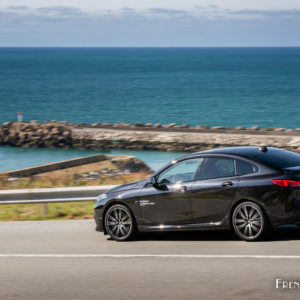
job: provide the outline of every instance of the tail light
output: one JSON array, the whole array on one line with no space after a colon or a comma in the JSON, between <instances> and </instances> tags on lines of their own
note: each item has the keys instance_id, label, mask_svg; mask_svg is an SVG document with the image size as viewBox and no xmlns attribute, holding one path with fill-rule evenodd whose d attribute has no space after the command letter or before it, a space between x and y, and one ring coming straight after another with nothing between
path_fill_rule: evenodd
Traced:
<instances>
[{"instance_id":1,"label":"tail light","mask_svg":"<svg viewBox=\"0 0 300 300\"><path fill-rule=\"evenodd\" d=\"M271 181L273 182L273 184L281 186L290 187L300 187L300 181L287 180L275 179Z\"/></svg>"}]
</instances>

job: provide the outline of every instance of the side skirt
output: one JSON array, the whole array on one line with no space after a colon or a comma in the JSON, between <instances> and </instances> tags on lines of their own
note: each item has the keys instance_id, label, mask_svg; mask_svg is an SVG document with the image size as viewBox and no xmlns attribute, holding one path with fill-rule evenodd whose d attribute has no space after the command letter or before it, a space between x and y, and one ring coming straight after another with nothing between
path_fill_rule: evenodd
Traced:
<instances>
[{"instance_id":1,"label":"side skirt","mask_svg":"<svg viewBox=\"0 0 300 300\"><path fill-rule=\"evenodd\" d=\"M142 232L157 231L182 231L203 230L215 230L222 229L227 230L225 229L230 229L230 225L226 224L225 224L221 221L219 222L204 223L196 224L191 224L171 225L162 225L164 224L152 226L153 225L140 225L138 226L138 230Z\"/></svg>"}]
</instances>

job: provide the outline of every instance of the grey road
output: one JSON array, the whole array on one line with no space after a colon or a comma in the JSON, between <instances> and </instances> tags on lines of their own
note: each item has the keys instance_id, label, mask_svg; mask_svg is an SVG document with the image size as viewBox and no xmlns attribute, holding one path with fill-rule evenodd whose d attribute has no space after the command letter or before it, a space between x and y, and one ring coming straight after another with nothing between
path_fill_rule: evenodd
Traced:
<instances>
[{"instance_id":1,"label":"grey road","mask_svg":"<svg viewBox=\"0 0 300 300\"><path fill-rule=\"evenodd\" d=\"M286 281L300 281L300 230L295 227L276 229L269 240L265 242L247 243L238 240L229 232L162 233L142 235L138 241L122 243L115 242L94 231L94 223L90 220L76 221L5 222L0 222L0 300L19 299L25 300L46 299L114 299L118 300L135 299L214 299L300 299L300 289L276 289L275 282L276 278Z\"/></svg>"}]
</instances>

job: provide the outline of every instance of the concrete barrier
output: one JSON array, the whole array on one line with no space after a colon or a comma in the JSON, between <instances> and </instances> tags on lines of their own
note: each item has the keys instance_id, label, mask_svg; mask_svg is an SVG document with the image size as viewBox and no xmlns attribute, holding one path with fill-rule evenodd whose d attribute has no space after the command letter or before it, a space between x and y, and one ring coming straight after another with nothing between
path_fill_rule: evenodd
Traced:
<instances>
[{"instance_id":1,"label":"concrete barrier","mask_svg":"<svg viewBox=\"0 0 300 300\"><path fill-rule=\"evenodd\" d=\"M95 154L97 155L92 155L90 156L72 159L58 162L44 164L32 167L17 170L2 172L1 171L0 176L2 175L10 177L24 177L33 175L45 172L53 171L68 168L78 166L85 164L93 163L101 161L107 160L107 156L100 154Z\"/></svg>"}]
</instances>

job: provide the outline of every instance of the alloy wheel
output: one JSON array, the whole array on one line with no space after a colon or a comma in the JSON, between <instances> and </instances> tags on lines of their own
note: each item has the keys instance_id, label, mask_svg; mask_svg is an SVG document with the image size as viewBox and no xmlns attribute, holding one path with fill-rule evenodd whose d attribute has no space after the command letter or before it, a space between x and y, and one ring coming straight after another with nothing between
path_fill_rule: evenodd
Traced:
<instances>
[{"instance_id":1,"label":"alloy wheel","mask_svg":"<svg viewBox=\"0 0 300 300\"><path fill-rule=\"evenodd\" d=\"M133 230L133 221L130 213L127 209L126 207L119 205L115 205L109 209L106 215L105 221L106 229L110 236L115 240L126 240L130 237Z\"/></svg>"},{"instance_id":2,"label":"alloy wheel","mask_svg":"<svg viewBox=\"0 0 300 300\"><path fill-rule=\"evenodd\" d=\"M251 240L255 240L259 239L262 234L264 230L265 221L264 218L263 213L259 207L256 204L249 202L239 205L235 210L233 216L233 224L235 231L242 239L250 241Z\"/></svg>"}]
</instances>

